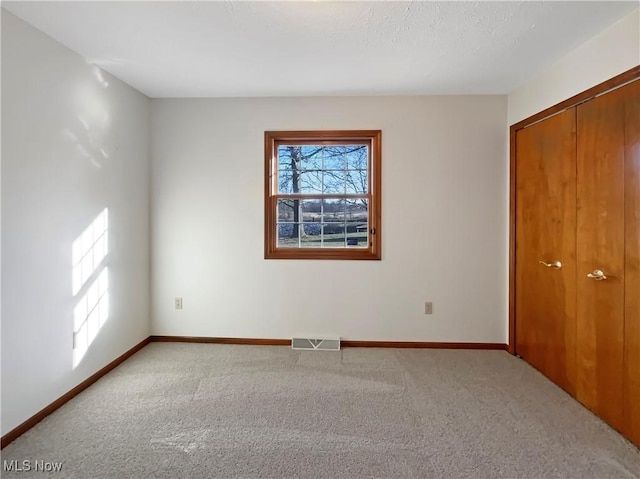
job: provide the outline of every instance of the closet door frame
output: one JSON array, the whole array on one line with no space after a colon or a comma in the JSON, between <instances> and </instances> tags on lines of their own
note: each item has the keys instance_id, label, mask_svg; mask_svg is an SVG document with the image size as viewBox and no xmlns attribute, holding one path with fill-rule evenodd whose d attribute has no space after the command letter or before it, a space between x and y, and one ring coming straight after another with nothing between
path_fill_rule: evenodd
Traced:
<instances>
[{"instance_id":1,"label":"closet door frame","mask_svg":"<svg viewBox=\"0 0 640 479\"><path fill-rule=\"evenodd\" d=\"M515 297L516 259L516 156L516 132L532 124L554 115L562 111L580 104L608 91L640 78L640 65L631 69L555 105L510 126L510 189L509 234L509 338L507 350L513 355L517 355L516 344Z\"/></svg>"}]
</instances>

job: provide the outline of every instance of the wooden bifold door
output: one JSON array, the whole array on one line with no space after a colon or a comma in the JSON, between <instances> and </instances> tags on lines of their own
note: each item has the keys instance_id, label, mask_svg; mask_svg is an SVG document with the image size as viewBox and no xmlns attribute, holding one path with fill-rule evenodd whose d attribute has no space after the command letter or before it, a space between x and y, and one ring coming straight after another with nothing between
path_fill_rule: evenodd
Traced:
<instances>
[{"instance_id":1,"label":"wooden bifold door","mask_svg":"<svg viewBox=\"0 0 640 479\"><path fill-rule=\"evenodd\" d=\"M640 447L640 81L634 81L582 103L515 131L515 265L511 280L514 284L515 352Z\"/></svg>"}]
</instances>

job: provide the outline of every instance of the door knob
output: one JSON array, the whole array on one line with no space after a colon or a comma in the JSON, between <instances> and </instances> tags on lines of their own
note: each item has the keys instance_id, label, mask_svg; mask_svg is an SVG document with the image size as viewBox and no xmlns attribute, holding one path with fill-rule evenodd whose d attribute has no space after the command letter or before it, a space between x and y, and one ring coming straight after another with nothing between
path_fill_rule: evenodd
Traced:
<instances>
[{"instance_id":1,"label":"door knob","mask_svg":"<svg viewBox=\"0 0 640 479\"><path fill-rule=\"evenodd\" d=\"M547 263L543 261L539 261L540 264L542 264L548 268L559 269L563 268L562 267L562 263L560 261L556 261L549 263Z\"/></svg>"},{"instance_id":2,"label":"door knob","mask_svg":"<svg viewBox=\"0 0 640 479\"><path fill-rule=\"evenodd\" d=\"M593 279L597 281L605 280L608 278L607 277L602 270L597 269L592 272L593 273L588 273L587 276L588 278Z\"/></svg>"}]
</instances>

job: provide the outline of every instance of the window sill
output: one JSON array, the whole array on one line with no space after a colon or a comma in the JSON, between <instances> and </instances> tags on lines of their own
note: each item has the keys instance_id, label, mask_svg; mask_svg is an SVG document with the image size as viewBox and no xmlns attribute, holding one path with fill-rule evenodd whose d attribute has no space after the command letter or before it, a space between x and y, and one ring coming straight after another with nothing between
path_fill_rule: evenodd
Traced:
<instances>
[{"instance_id":1,"label":"window sill","mask_svg":"<svg viewBox=\"0 0 640 479\"><path fill-rule=\"evenodd\" d=\"M297 259L320 260L381 260L381 255L377 252L369 250L354 250L344 249L346 250L307 248L303 249L291 248L280 248L274 251L265 251L265 259Z\"/></svg>"}]
</instances>

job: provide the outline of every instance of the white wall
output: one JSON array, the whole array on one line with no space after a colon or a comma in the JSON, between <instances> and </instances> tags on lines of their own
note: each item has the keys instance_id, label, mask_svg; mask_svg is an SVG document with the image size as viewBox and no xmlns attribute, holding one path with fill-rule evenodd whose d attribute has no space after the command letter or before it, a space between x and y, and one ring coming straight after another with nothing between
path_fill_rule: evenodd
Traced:
<instances>
[{"instance_id":1,"label":"white wall","mask_svg":"<svg viewBox=\"0 0 640 479\"><path fill-rule=\"evenodd\" d=\"M506 96L461 96L449 97L200 99L152 100L152 334L235 337L288 338L295 334L333 334L356 340L506 342L506 295L507 167L505 160ZM383 133L383 258L380 262L263 260L263 131L288 129L381 129ZM434 315L424 316L424 301L434 301ZM173 298L183 296L184 310L174 310Z\"/></svg>"},{"instance_id":2,"label":"white wall","mask_svg":"<svg viewBox=\"0 0 640 479\"><path fill-rule=\"evenodd\" d=\"M558 62L525 84L511 92L508 97L508 125L513 124L592 87L640 64L640 9L637 9L613 25L585 43Z\"/></svg>"},{"instance_id":3,"label":"white wall","mask_svg":"<svg viewBox=\"0 0 640 479\"><path fill-rule=\"evenodd\" d=\"M104 74L105 85L100 81L98 72L77 55L6 11L2 11L2 391L2 434L6 433L149 335L149 187L148 130L149 99L118 80ZM72 311L79 298L71 292L71 244L105 206L110 210L110 252L105 261L110 273L111 315L75 371L72 366Z\"/></svg>"}]
</instances>

